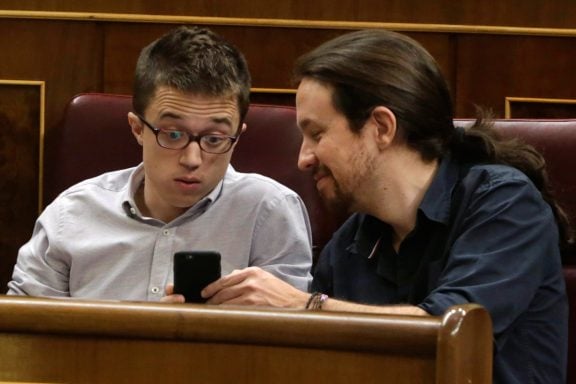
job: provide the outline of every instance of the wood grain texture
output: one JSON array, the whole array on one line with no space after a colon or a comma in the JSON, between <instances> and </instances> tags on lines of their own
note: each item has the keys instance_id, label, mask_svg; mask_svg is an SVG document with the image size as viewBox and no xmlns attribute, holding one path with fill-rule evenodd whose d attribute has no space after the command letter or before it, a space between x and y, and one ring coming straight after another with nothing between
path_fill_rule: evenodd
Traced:
<instances>
[{"instance_id":1,"label":"wood grain texture","mask_svg":"<svg viewBox=\"0 0 576 384\"><path fill-rule=\"evenodd\" d=\"M323 383L331 384L357 382L429 383L458 384L465 382L481 384L491 382L492 340L490 318L484 309L476 305L459 306L442 317L384 316L239 307L107 302L0 297L0 312L11 316L0 316L0 380L99 383L159 383ZM453 359L452 351L459 355L465 351L465 358Z\"/></svg>"},{"instance_id":2,"label":"wood grain texture","mask_svg":"<svg viewBox=\"0 0 576 384\"><path fill-rule=\"evenodd\" d=\"M189 1L167 0L163 1L149 0L93 0L89 2L81 2L74 0L1 0L0 9L13 10L36 10L68 12L105 12L120 13L225 17L266 18L322 20L375 21L385 22L509 26L564 28L573 28L576 24L576 3L571 0L532 0L529 5L523 0L503 0L496 2L472 0L457 1L449 0L428 1L416 0L340 0L336 3L332 0L317 0L313 1L291 0L276 2L272 7L268 0L221 0L217 1L205 0Z\"/></svg>"},{"instance_id":3,"label":"wood grain texture","mask_svg":"<svg viewBox=\"0 0 576 384\"><path fill-rule=\"evenodd\" d=\"M101 36L97 32L99 27L95 24L70 22L65 23L48 21L0 20L0 46L5 53L0 66L0 78L14 80L31 80L44 81L46 85L45 126L46 127L45 146L46 151L50 151L51 146L58 144L51 141L50 132L61 116L66 103L75 93L100 89L101 85ZM3 145L10 150L8 167L16 179L9 183L10 178L4 180L10 187L3 192L9 194L11 202L1 201L4 214L0 215L0 225L4 228L11 228L3 232L0 259L0 292L5 292L7 282L10 278L18 249L30 236L34 221L38 213L37 207L38 179L38 154L39 146L37 125L24 123L22 119L28 117L15 115L11 119L23 125L17 135L3 141ZM15 93L10 100L4 100L0 109L17 105L22 111L37 107L39 101L24 94ZM25 143L21 141L29 137Z\"/></svg>"},{"instance_id":4,"label":"wood grain texture","mask_svg":"<svg viewBox=\"0 0 576 384\"><path fill-rule=\"evenodd\" d=\"M39 149L40 145L42 89L39 84L13 83L7 83L0 81L0 224L3 229L0 233L0 282L5 287L11 273L14 262L14 257L20 245L24 243L32 229L32 225L38 213L38 199Z\"/></svg>"},{"instance_id":5,"label":"wood grain texture","mask_svg":"<svg viewBox=\"0 0 576 384\"><path fill-rule=\"evenodd\" d=\"M557 37L494 36L458 36L457 49L457 72L455 100L458 117L471 117L474 113L474 105L489 107L500 117L504 117L505 97L565 98L567 99L576 98L576 72L573 67L576 56L576 46L573 39Z\"/></svg>"}]
</instances>

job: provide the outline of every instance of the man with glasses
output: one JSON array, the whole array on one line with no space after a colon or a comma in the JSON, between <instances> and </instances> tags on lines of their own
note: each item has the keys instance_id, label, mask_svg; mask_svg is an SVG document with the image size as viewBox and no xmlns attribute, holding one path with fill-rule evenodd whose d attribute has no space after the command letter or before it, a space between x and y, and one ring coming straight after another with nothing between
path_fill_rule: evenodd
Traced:
<instances>
[{"instance_id":1,"label":"man with glasses","mask_svg":"<svg viewBox=\"0 0 576 384\"><path fill-rule=\"evenodd\" d=\"M133 97L133 111L127 116L134 136L143 149L143 162L136 168L111 172L80 183L63 192L39 217L30 241L21 248L9 288L9 294L125 300L158 301L171 292L173 254L178 251L211 250L221 252L223 275L249 267L264 270L299 289L307 291L312 257L310 227L304 204L296 193L263 175L237 173L229 164L234 148L246 126L243 121L249 106L250 77L244 57L228 42L206 29L179 27L142 49L136 68Z\"/></svg>"}]
</instances>

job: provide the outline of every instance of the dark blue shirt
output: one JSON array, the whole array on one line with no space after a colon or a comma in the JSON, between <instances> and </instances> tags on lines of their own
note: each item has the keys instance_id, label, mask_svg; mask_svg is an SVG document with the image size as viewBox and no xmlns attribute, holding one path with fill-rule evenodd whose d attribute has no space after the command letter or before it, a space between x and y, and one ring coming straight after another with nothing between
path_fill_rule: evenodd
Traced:
<instances>
[{"instance_id":1,"label":"dark blue shirt","mask_svg":"<svg viewBox=\"0 0 576 384\"><path fill-rule=\"evenodd\" d=\"M566 370L568 308L558 243L558 231L551 209L528 178L516 169L501 165L460 165L448 158L441 162L438 172L418 209L416 227L403 241L397 253L392 246L392 230L390 226L369 215L355 214L338 230L322 252L315 270L312 289L343 300L378 305L406 303L416 305L432 315L442 315L452 304L475 303L483 305L492 316L495 348L494 361L494 383L564 383Z\"/></svg>"}]
</instances>

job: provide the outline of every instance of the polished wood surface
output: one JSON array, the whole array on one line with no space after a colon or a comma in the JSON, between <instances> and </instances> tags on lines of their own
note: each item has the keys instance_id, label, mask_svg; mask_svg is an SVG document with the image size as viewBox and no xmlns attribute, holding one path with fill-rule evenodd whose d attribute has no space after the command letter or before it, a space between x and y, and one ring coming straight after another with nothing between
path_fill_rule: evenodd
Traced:
<instances>
[{"instance_id":1,"label":"polished wood surface","mask_svg":"<svg viewBox=\"0 0 576 384\"><path fill-rule=\"evenodd\" d=\"M44 83L28 81L6 81L0 80L0 220L3 224L0 233L0 271L8 272L12 270L14 260L6 255L15 255L20 245L27 240L32 229L32 225L38 213L38 209L33 209L33 201L39 198L40 192L38 188L42 184L38 177L42 173L39 167L39 158L42 152L43 123Z\"/></svg>"},{"instance_id":2,"label":"polished wood surface","mask_svg":"<svg viewBox=\"0 0 576 384\"><path fill-rule=\"evenodd\" d=\"M142 303L92 302L11 297L0 297L0 380L48 382L116 383L120 382L221 383L347 383L352 382L375 383L384 381L398 383L491 383L492 335L490 319L486 311L477 305L455 306L442 317L386 316L231 307Z\"/></svg>"},{"instance_id":3,"label":"polished wood surface","mask_svg":"<svg viewBox=\"0 0 576 384\"><path fill-rule=\"evenodd\" d=\"M502 36L469 35L459 37L456 59L457 75L455 98L458 117L473 117L473 104L491 108L500 117L504 117L505 101L507 97L556 98L569 99L576 98L576 72L573 65L576 58L576 46L573 39L554 37ZM556 117L574 118L576 115ZM533 115L526 118L537 118L537 115Z\"/></svg>"},{"instance_id":4,"label":"polished wood surface","mask_svg":"<svg viewBox=\"0 0 576 384\"><path fill-rule=\"evenodd\" d=\"M564 28L573 28L576 24L576 3L571 0L535 0L527 4L525 0L501 0L496 3L488 1L470 0L438 0L434 1L412 0L340 0L336 3L332 0L317 0L313 1L289 0L278 2L271 6L269 0L220 0L216 1L204 0L200 1L156 0L94 0L81 2L76 0L1 0L0 9L13 10L21 10L71 12L103 12L137 14L178 15L225 17L332 20L379 21L401 23L457 24L472 25L513 26Z\"/></svg>"},{"instance_id":5,"label":"polished wood surface","mask_svg":"<svg viewBox=\"0 0 576 384\"><path fill-rule=\"evenodd\" d=\"M549 119L568 119L576 116L576 99L556 99L534 98L515 98L511 97L506 99L506 119L528 118Z\"/></svg>"}]
</instances>

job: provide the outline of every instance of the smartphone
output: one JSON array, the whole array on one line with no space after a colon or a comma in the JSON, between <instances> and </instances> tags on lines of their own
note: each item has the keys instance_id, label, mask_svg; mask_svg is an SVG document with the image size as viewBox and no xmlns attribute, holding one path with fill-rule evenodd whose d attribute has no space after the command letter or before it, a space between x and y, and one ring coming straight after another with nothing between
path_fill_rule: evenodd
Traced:
<instances>
[{"instance_id":1,"label":"smartphone","mask_svg":"<svg viewBox=\"0 0 576 384\"><path fill-rule=\"evenodd\" d=\"M209 284L221 277L221 256L219 252L213 251L183 251L174 253L174 293L181 294L185 297L185 302L198 303L202 303L207 301L200 296L201 290Z\"/></svg>"}]
</instances>

